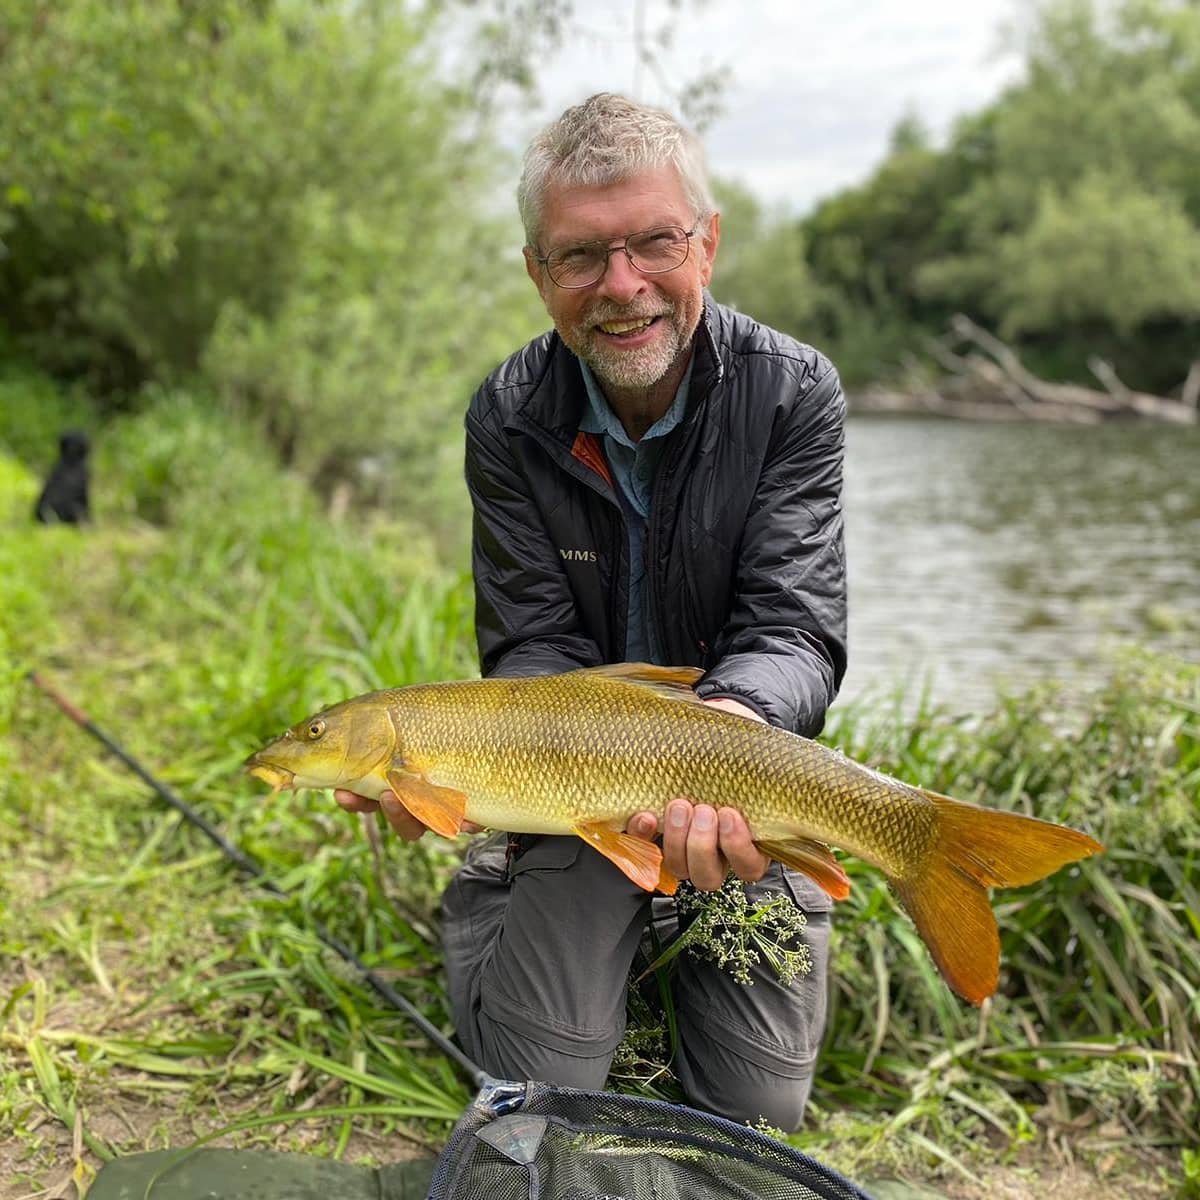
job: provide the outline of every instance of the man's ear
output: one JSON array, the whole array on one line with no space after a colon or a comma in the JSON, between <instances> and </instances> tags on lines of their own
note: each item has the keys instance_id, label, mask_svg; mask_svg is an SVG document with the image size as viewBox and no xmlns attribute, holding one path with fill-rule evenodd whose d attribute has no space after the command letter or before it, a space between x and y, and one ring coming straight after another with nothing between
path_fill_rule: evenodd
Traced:
<instances>
[{"instance_id":1,"label":"man's ear","mask_svg":"<svg viewBox=\"0 0 1200 1200\"><path fill-rule=\"evenodd\" d=\"M707 229L700 236L700 243L704 260L701 269L702 284L708 286L712 276L715 257L720 238L720 212L713 212L707 223Z\"/></svg>"},{"instance_id":2,"label":"man's ear","mask_svg":"<svg viewBox=\"0 0 1200 1200\"><path fill-rule=\"evenodd\" d=\"M545 288L547 284L547 278L543 267L537 260L536 250L530 246L524 246L523 251L526 271L529 277L534 284L545 303Z\"/></svg>"}]
</instances>

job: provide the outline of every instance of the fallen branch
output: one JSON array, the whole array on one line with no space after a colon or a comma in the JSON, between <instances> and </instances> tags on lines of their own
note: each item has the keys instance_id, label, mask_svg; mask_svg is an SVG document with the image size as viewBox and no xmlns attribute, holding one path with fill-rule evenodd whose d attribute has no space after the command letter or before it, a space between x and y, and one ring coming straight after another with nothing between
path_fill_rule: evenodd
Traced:
<instances>
[{"instance_id":1,"label":"fallen branch","mask_svg":"<svg viewBox=\"0 0 1200 1200\"><path fill-rule=\"evenodd\" d=\"M1200 358L1192 365L1179 400L1134 390L1122 381L1112 363L1092 355L1087 364L1103 389L1045 381L1031 372L1010 345L963 314L952 317L947 335L926 341L927 352L946 374L931 385L922 381L910 390L873 387L851 397L851 405L858 411L889 412L928 412L980 420L1036 420L1093 425L1110 419L1136 419L1195 426L1200 420ZM920 378L912 363L908 364L908 375Z\"/></svg>"}]
</instances>

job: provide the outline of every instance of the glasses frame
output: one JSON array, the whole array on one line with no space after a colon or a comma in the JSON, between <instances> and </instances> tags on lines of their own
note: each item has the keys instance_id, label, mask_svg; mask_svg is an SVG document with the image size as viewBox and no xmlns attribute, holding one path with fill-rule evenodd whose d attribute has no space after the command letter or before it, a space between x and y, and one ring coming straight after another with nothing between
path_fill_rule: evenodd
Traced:
<instances>
[{"instance_id":1,"label":"glasses frame","mask_svg":"<svg viewBox=\"0 0 1200 1200\"><path fill-rule=\"evenodd\" d=\"M569 248L574 249L593 247L606 247L603 268L596 278L581 284L563 284L556 279L549 265L550 256L554 251L544 256L534 254L534 260L545 270L547 275L556 286L565 290L578 290L595 285L603 280L607 272L611 255L623 250L632 269L643 275L656 275L669 273L684 265L690 256L691 240L698 232L698 224L686 231L681 225L666 224L654 226L628 234L622 239L601 239L572 244ZM658 270L645 270L635 263L629 247L630 240L661 230L680 230L686 242L685 254L677 264ZM611 244L612 240L617 240L618 244Z\"/></svg>"}]
</instances>

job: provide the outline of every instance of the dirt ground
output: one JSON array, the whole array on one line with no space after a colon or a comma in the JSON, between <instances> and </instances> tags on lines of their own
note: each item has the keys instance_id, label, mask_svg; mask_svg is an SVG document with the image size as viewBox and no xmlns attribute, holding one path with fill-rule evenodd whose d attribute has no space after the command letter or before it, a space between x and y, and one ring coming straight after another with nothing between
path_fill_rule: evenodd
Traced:
<instances>
[{"instance_id":1,"label":"dirt ground","mask_svg":"<svg viewBox=\"0 0 1200 1200\"><path fill-rule=\"evenodd\" d=\"M1178 1195L1178 1156L1146 1151L1134 1153L1115 1147L1111 1153L1101 1153L1092 1161L1064 1161L1064 1153L1043 1145L1023 1148L1012 1165L996 1165L974 1170L980 1182L974 1182L956 1174L932 1180L869 1180L861 1185L877 1200L1161 1200Z\"/></svg>"},{"instance_id":2,"label":"dirt ground","mask_svg":"<svg viewBox=\"0 0 1200 1200\"><path fill-rule=\"evenodd\" d=\"M976 1169L977 1183L956 1175L936 1179L856 1180L876 1200L1140 1200L1165 1200L1178 1194L1178 1156L1146 1152L1135 1155L1117 1149L1090 1162L1064 1162L1061 1153L1043 1146L1025 1148L1013 1164ZM38 1156L41 1167L30 1180L30 1162L17 1160L22 1149L11 1139L0 1140L0 1200L78 1200L85 1192L73 1181L79 1175L85 1187L100 1164L92 1153L73 1145L73 1137L56 1120L48 1119L37 1131L46 1139ZM202 1133L194 1120L172 1120L159 1108L132 1109L124 1104L119 1115L101 1113L89 1118L89 1130L111 1142L186 1145ZM392 1162L413 1157L420 1149L395 1136L385 1138L355 1134L344 1158L347 1162ZM305 1136L292 1126L276 1148L303 1153ZM228 1112L217 1115L214 1124L236 1116ZM88 1166L81 1174L74 1165L81 1160Z\"/></svg>"}]
</instances>

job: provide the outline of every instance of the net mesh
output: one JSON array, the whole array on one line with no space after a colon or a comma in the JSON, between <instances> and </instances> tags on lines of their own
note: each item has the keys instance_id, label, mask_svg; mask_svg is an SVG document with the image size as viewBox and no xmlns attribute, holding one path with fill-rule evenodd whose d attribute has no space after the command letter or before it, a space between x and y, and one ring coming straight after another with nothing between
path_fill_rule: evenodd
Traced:
<instances>
[{"instance_id":1,"label":"net mesh","mask_svg":"<svg viewBox=\"0 0 1200 1200\"><path fill-rule=\"evenodd\" d=\"M783 1143L747 1127L682 1106L608 1093L593 1093L533 1083L484 1088L456 1126L437 1166L428 1200L676 1200L752 1200L871 1200L865 1193L843 1177Z\"/></svg>"}]
</instances>

